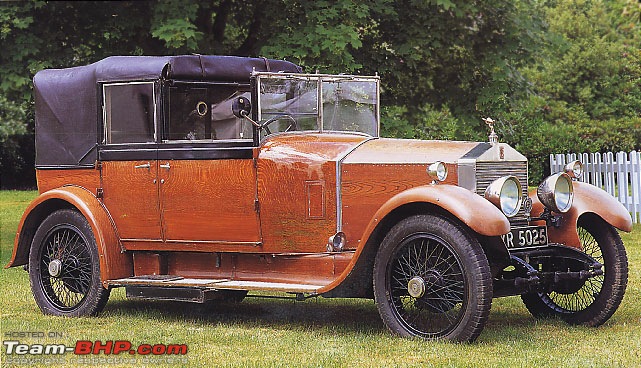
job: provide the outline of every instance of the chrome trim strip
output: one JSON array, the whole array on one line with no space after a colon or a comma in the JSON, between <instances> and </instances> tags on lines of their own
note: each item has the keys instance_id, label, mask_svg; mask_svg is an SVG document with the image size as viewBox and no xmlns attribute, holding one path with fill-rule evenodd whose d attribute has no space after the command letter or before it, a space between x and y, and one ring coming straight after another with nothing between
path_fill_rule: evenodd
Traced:
<instances>
[{"instance_id":1,"label":"chrome trim strip","mask_svg":"<svg viewBox=\"0 0 641 368\"><path fill-rule=\"evenodd\" d=\"M476 159L472 158L462 158L458 160L457 170L458 176L458 185L475 193L477 184L476 179Z\"/></svg>"},{"instance_id":2,"label":"chrome trim strip","mask_svg":"<svg viewBox=\"0 0 641 368\"><path fill-rule=\"evenodd\" d=\"M365 143L379 138L377 137L371 137L362 141L353 147L341 157L336 161L336 219L337 227L336 225L337 232L342 232L342 196L341 192L342 186L342 164L345 158L354 151Z\"/></svg>"}]
</instances>

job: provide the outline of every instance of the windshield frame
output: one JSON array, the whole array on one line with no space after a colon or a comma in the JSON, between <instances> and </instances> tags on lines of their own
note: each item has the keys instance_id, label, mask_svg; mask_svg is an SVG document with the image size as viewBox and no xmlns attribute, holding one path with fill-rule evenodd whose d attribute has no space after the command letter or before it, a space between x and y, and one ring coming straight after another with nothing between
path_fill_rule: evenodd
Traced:
<instances>
[{"instance_id":1,"label":"windshield frame","mask_svg":"<svg viewBox=\"0 0 641 368\"><path fill-rule=\"evenodd\" d=\"M288 73L262 72L252 72L252 98L255 102L256 107L252 112L253 118L260 123L263 119L263 108L261 104L261 82L264 80L299 80L305 82L316 82L317 86L317 97L316 101L317 121L317 129L311 130L302 130L302 132L315 132L319 133L328 132L337 132L349 134L363 134L369 136L380 137L380 76L370 76L318 74ZM375 116L376 122L374 128L375 130L374 135L363 131L335 130L325 129L323 118L323 86L324 82L328 82L333 83L342 81L367 82L375 84ZM256 132L254 138L260 137L260 132ZM258 139L262 140L271 135L267 135ZM285 133L283 132L274 132L274 134Z\"/></svg>"}]
</instances>

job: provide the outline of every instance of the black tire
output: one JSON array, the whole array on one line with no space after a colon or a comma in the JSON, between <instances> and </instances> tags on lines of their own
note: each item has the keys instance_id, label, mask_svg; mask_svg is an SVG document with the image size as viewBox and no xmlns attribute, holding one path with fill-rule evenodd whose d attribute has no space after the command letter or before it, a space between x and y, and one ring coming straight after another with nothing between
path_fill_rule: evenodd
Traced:
<instances>
[{"instance_id":1,"label":"black tire","mask_svg":"<svg viewBox=\"0 0 641 368\"><path fill-rule=\"evenodd\" d=\"M36 302L43 313L60 316L86 316L95 315L103 309L109 297L110 291L101 286L99 257L95 239L90 226L86 219L77 211L69 209L63 209L54 212L44 220L37 230L32 241L29 259L29 272L31 288Z\"/></svg>"},{"instance_id":2,"label":"black tire","mask_svg":"<svg viewBox=\"0 0 641 368\"><path fill-rule=\"evenodd\" d=\"M584 252L592 257L603 265L603 275L590 278L575 292L571 293L549 292L523 294L522 299L526 307L534 317L539 318L559 317L571 324L580 324L596 327L606 322L614 313L622 301L627 284L628 272L628 264L626 252L622 241L616 230L600 218L594 215L584 215L579 219L577 228Z\"/></svg>"},{"instance_id":3,"label":"black tire","mask_svg":"<svg viewBox=\"0 0 641 368\"><path fill-rule=\"evenodd\" d=\"M479 336L489 316L493 294L491 274L488 261L478 241L460 226L445 218L433 215L416 215L401 221L392 228L381 244L376 257L373 272L374 297L381 318L390 331L404 337L420 337L426 339L443 339L455 341L472 342Z\"/></svg>"}]
</instances>

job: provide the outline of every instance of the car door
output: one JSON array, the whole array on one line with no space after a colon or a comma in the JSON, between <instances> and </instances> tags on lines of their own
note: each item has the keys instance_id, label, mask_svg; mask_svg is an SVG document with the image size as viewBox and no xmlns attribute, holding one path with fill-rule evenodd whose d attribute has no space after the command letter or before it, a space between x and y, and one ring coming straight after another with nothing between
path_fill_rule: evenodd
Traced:
<instances>
[{"instance_id":1,"label":"car door","mask_svg":"<svg viewBox=\"0 0 641 368\"><path fill-rule=\"evenodd\" d=\"M211 84L205 85L176 83L168 88L168 108L164 139L158 150L158 172L162 225L166 249L209 251L224 250L241 251L259 245L261 241L256 189L256 168L254 162L252 131L247 122L232 115L231 101L250 87L234 84Z\"/></svg>"},{"instance_id":2,"label":"car door","mask_svg":"<svg viewBox=\"0 0 641 368\"><path fill-rule=\"evenodd\" d=\"M103 201L115 224L119 235L126 248L140 247L144 244L162 242L162 233L158 187L158 170L156 136L157 100L157 85L153 82L106 83L102 85L103 101L103 141L99 148L99 163L101 171L101 182Z\"/></svg>"}]
</instances>

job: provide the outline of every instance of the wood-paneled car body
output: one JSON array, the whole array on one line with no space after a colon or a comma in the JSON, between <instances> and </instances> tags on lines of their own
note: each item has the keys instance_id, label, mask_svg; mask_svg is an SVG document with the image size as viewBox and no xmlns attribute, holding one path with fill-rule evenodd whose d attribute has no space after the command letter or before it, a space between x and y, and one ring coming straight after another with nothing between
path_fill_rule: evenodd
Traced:
<instances>
[{"instance_id":1,"label":"wood-paneled car body","mask_svg":"<svg viewBox=\"0 0 641 368\"><path fill-rule=\"evenodd\" d=\"M627 257L617 230L631 231L630 216L620 204L599 189L573 180L581 168L579 163L549 177L532 193L527 193L527 159L492 134L489 142L426 141L389 139L379 137L379 77L303 74L298 66L285 61L232 57L190 55L169 57L111 57L87 66L39 72L34 79L36 110L36 169L40 194L26 210L19 226L9 267L26 265L36 302L44 313L68 316L94 315L103 308L113 287L126 287L127 297L187 301L242 300L249 291L286 292L300 299L312 296L374 298L386 327L402 336L471 341L480 335L494 297L519 294L534 316L558 315L570 322L599 326L617 310L627 284Z\"/></svg>"}]
</instances>

